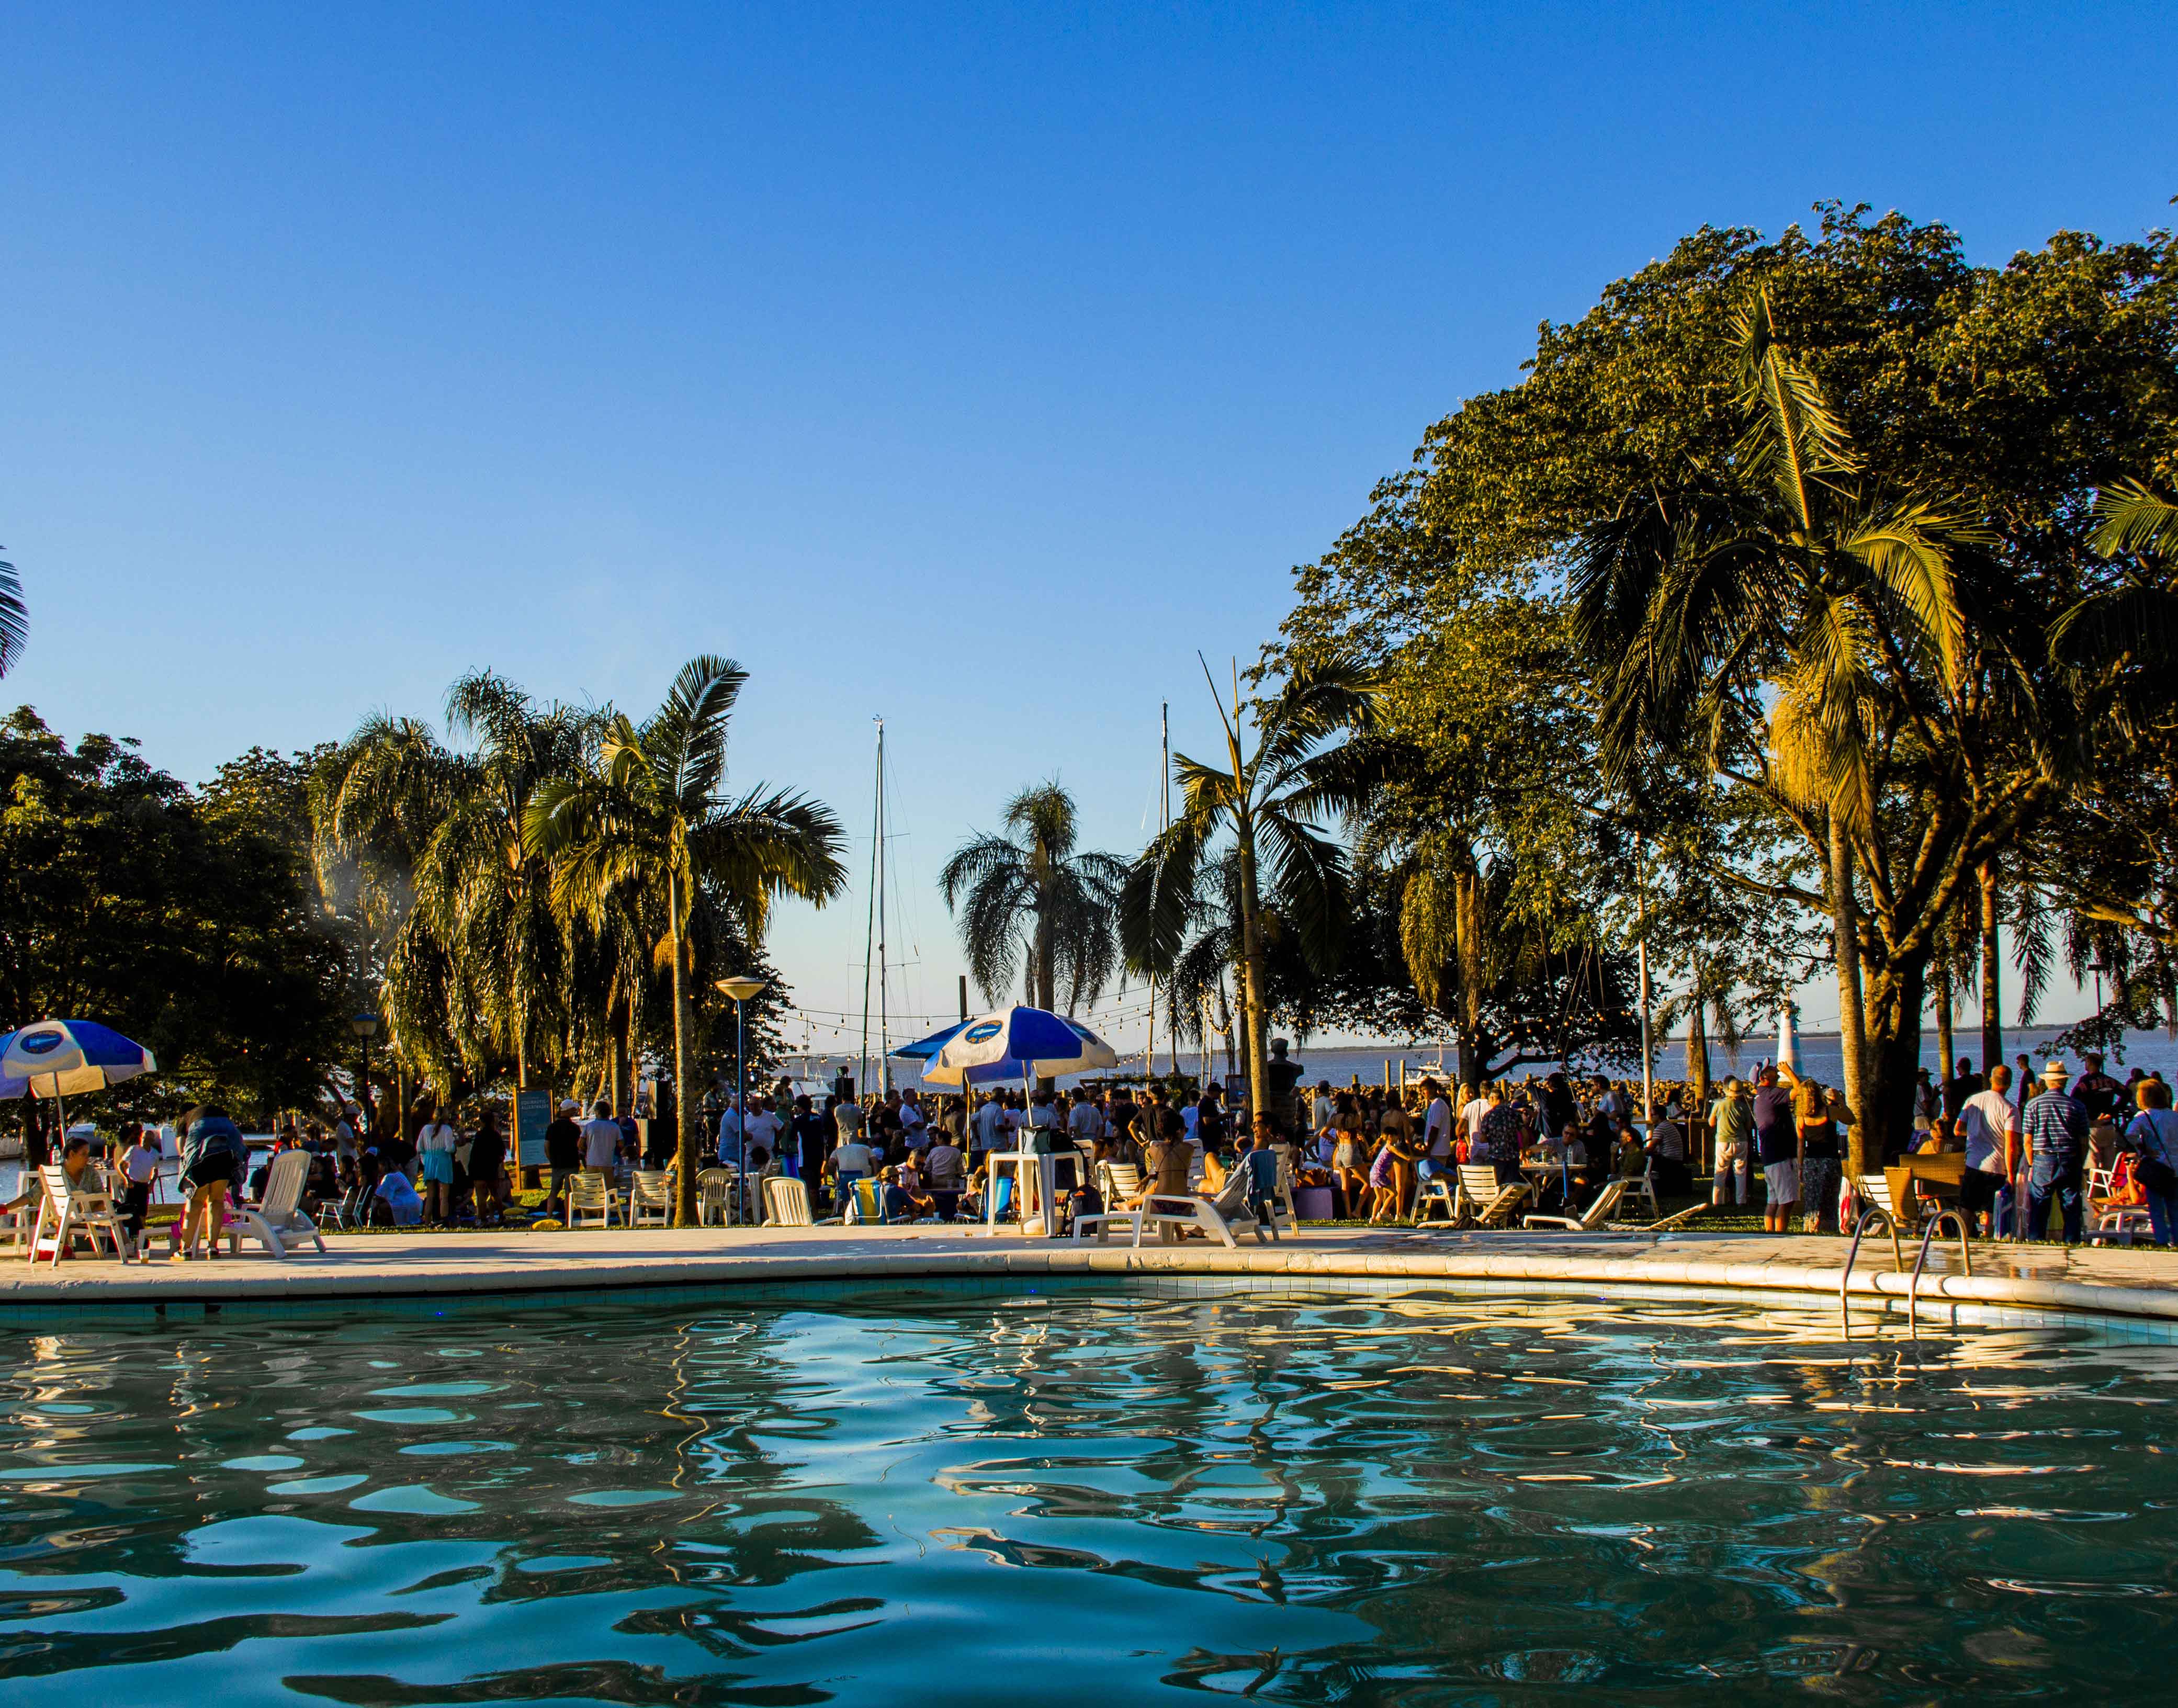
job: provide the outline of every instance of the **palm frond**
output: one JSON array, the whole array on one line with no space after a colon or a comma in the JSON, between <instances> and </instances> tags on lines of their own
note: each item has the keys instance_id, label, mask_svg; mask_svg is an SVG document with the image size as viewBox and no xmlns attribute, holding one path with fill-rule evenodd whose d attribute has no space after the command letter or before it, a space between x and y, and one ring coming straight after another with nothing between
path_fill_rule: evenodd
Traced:
<instances>
[{"instance_id":1,"label":"palm frond","mask_svg":"<svg viewBox=\"0 0 2178 1708\"><path fill-rule=\"evenodd\" d=\"M13 564L0 560L0 677L8 674L19 660L28 643L28 610L19 577Z\"/></svg>"}]
</instances>

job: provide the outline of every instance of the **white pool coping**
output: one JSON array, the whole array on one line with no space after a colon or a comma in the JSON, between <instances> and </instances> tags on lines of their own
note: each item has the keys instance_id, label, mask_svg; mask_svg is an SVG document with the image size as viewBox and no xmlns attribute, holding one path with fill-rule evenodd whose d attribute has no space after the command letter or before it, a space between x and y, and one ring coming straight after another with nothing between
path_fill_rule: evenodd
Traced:
<instances>
[{"instance_id":1,"label":"white pool coping","mask_svg":"<svg viewBox=\"0 0 2178 1708\"><path fill-rule=\"evenodd\" d=\"M1117 1284L1217 1277L1226 1286L1259 1276L1287 1293L1311 1281L1532 1287L1553 1290L1676 1289L1836 1299L1846 1242L1832 1238L1728 1234L1588 1235L1312 1229L1266 1245L1245 1236L1238 1251L1195 1240L1181 1245L1055 1242L927 1225L850 1230L837 1228L329 1235L326 1254L305 1249L281 1262L252 1248L238 1259L143 1266L76 1259L58 1265L0 1262L0 1320L52 1322L148 1307L252 1307L600 1295L628 1289L823 1282L878 1296L903 1283L971 1278L1105 1278ZM2178 1325L2178 1252L1976 1245L1973 1274L1957 1273L1956 1247L1923 1275L1914 1307L1924 1321L1953 1320L1949 1305ZM1910 1276L1892 1271L1888 1245L1863 1246L1849 1294L1885 1316L1905 1304Z\"/></svg>"}]
</instances>

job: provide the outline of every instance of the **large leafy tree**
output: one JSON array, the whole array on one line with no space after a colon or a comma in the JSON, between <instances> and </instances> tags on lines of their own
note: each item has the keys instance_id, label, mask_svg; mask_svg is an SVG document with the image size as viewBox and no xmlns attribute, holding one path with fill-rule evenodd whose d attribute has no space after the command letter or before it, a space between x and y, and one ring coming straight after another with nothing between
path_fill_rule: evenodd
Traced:
<instances>
[{"instance_id":1,"label":"large leafy tree","mask_svg":"<svg viewBox=\"0 0 2178 1708\"><path fill-rule=\"evenodd\" d=\"M621 712L608 717L589 764L577 775L544 781L530 800L524 818L524 849L552 862L554 890L567 910L598 906L619 892L632 893L639 906L663 915L670 970L678 1163L676 1219L681 1226L694 1223L697 1160L692 1069L697 1043L692 1012L694 925L698 887L714 887L746 922L751 940L760 943L769 906L777 897L793 895L822 906L846 886L840 828L829 809L801 795L759 785L734 798L725 794L730 719L747 674L732 661L706 654L685 665L659 709L640 725Z\"/></svg>"},{"instance_id":2,"label":"large leafy tree","mask_svg":"<svg viewBox=\"0 0 2178 1708\"><path fill-rule=\"evenodd\" d=\"M161 1071L101 1096L96 1114L170 1113L201 1097L226 1101L247 1122L269 1121L280 1109L315 1104L342 1041L342 958L308 879L304 801L309 758L252 750L198 792L143 762L132 742L89 734L71 747L25 707L0 723L0 1023L10 1027L47 1017L86 1017L110 1024L156 1051Z\"/></svg>"},{"instance_id":3,"label":"large leafy tree","mask_svg":"<svg viewBox=\"0 0 2178 1708\"><path fill-rule=\"evenodd\" d=\"M1674 851L1751 898L1749 960L1775 939L1781 959L1807 920L1863 952L1872 1120L1895 1134L1906 1119L1927 961L1953 896L2000 844L2033 845L2068 793L2088 786L2081 700L2066 688L2048 648L2050 626L2097 573L2092 505L2102 484L2162 465L2178 415L2178 300L2168 235L2123 245L2068 233L1999 269L1971 266L1945 227L1829 207L1820 233L1701 230L1639 274L1609 287L1595 309L1571 325L1546 326L1523 384L1475 397L1427 432L1415 470L1379 490L1379 510L1409 509L1431 549L1326 561L1302 578L1308 623L1362 633L1410 632L1456 616L1447 587L1561 589L1584 550L1615 528L1653 562L1691 566L1708 548L1770 531L1748 512L1777 516L1784 499L1747 439L1749 345L1732 316L1766 288L1785 354L1814 382L1855 468L1824 475L1809 506L1835 544L1841 515L1910 521L1946 558L1955 617L1905 594L1904 575L1833 556L1827 572L1871 588L1836 602L1869 692L1821 693L1783 643L1792 610L1767 629L1705 595L1710 616L1744 623L1760 660L1714 653L1694 704L1621 693L1617 729L1680 720L1683 740L1655 741L1608 803L1660 840L1681 800L1710 798L1716 835L1684 835ZM1789 747L1799 784L1874 768L1845 862L1831 848L1831 797L1810 807L1774 763ZM1656 660L1603 654L1587 665L1600 690ZM1621 632L1633 632L1650 613L1627 579ZM1735 574L1750 555L1716 550L1708 561ZM1772 714L1788 685L1802 690L1783 718L1785 743ZM1714 633L1683 625L1697 654Z\"/></svg>"},{"instance_id":4,"label":"large leafy tree","mask_svg":"<svg viewBox=\"0 0 2178 1708\"><path fill-rule=\"evenodd\" d=\"M1375 783L1374 772L1344 737L1373 727L1379 682L1371 671L1343 660L1327 657L1256 682L1245 698L1236 680L1231 708L1211 683L1226 738L1225 756L1215 765L1175 753L1173 769L1184 791L1182 811L1130 867L1121 897L1122 939L1130 964L1168 979L1202 904L1201 869L1222 844L1233 860L1231 891L1237 916L1234 944L1252 1108L1268 1109L1267 1026L1272 1007L1267 907L1275 910L1312 968L1326 972L1338 962L1349 901L1349 859L1329 828L1361 807Z\"/></svg>"},{"instance_id":5,"label":"large leafy tree","mask_svg":"<svg viewBox=\"0 0 2178 1708\"><path fill-rule=\"evenodd\" d=\"M1983 800L1950 789L1975 714L1959 675L1962 623L1951 559L1964 528L1923 494L1865 483L1848 435L1813 373L1780 344L1768 294L1759 293L1731 317L1743 430L1725 470L1639 492L1586 532L1574 581L1579 628L1603 684L1603 754L1612 773L1629 779L1655 752L1700 747L1701 757L1768 801L1823 862L1825 894L1835 944L1847 1103L1886 1111L1904 1103L1918 1045L1922 987L1934 923L1973 879L1974 863L2007 835L2055 782L2045 773ZM1893 1092L1886 1075L1903 1067L1909 1079ZM1863 878L1869 898L1864 933L1859 892ZM1856 1146L1855 1171L1869 1166L1864 1147Z\"/></svg>"},{"instance_id":6,"label":"large leafy tree","mask_svg":"<svg viewBox=\"0 0 2178 1708\"><path fill-rule=\"evenodd\" d=\"M1021 974L1026 1002L1046 1010L1054 1010L1063 989L1066 1012L1097 999L1119 956L1115 912L1125 863L1110 854L1079 849L1076 808L1070 791L1053 781L1023 790L1006 804L1000 833L974 835L953 853L939 876L948 909L955 911L971 975L990 1003Z\"/></svg>"}]
</instances>

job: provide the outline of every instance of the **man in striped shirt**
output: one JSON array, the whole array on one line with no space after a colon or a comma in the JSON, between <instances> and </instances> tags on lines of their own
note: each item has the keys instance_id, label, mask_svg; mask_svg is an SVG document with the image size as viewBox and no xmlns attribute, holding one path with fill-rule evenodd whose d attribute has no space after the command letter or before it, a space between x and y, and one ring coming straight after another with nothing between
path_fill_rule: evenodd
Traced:
<instances>
[{"instance_id":1,"label":"man in striped shirt","mask_svg":"<svg viewBox=\"0 0 2178 1708\"><path fill-rule=\"evenodd\" d=\"M2068 1092L2069 1074L2061 1060L2050 1060L2042 1076L2043 1091L2028 1104L2022 1125L2029 1169L2028 1234L2044 1238L2052 1202L2061 1210L2065 1242L2079 1244L2083 1230L2084 1196L2082 1188L2082 1170L2089 1135L2089 1119L2085 1107Z\"/></svg>"}]
</instances>

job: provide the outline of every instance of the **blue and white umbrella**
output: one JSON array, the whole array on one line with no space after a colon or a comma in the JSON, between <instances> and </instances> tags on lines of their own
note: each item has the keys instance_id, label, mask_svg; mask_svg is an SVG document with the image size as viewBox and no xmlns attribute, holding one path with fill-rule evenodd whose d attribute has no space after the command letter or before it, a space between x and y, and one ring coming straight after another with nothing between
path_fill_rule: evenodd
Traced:
<instances>
[{"instance_id":1,"label":"blue and white umbrella","mask_svg":"<svg viewBox=\"0 0 2178 1708\"><path fill-rule=\"evenodd\" d=\"M1048 1077L1117 1065L1117 1053L1092 1030L1076 1021L1037 1008L1017 1006L976 1019L925 1043L939 1045L922 1074L926 1080L945 1086Z\"/></svg>"},{"instance_id":2,"label":"blue and white umbrella","mask_svg":"<svg viewBox=\"0 0 2178 1708\"><path fill-rule=\"evenodd\" d=\"M0 1037L0 1099L24 1097L53 1098L101 1089L157 1070L153 1053L103 1025L85 1020L45 1021Z\"/></svg>"}]
</instances>

